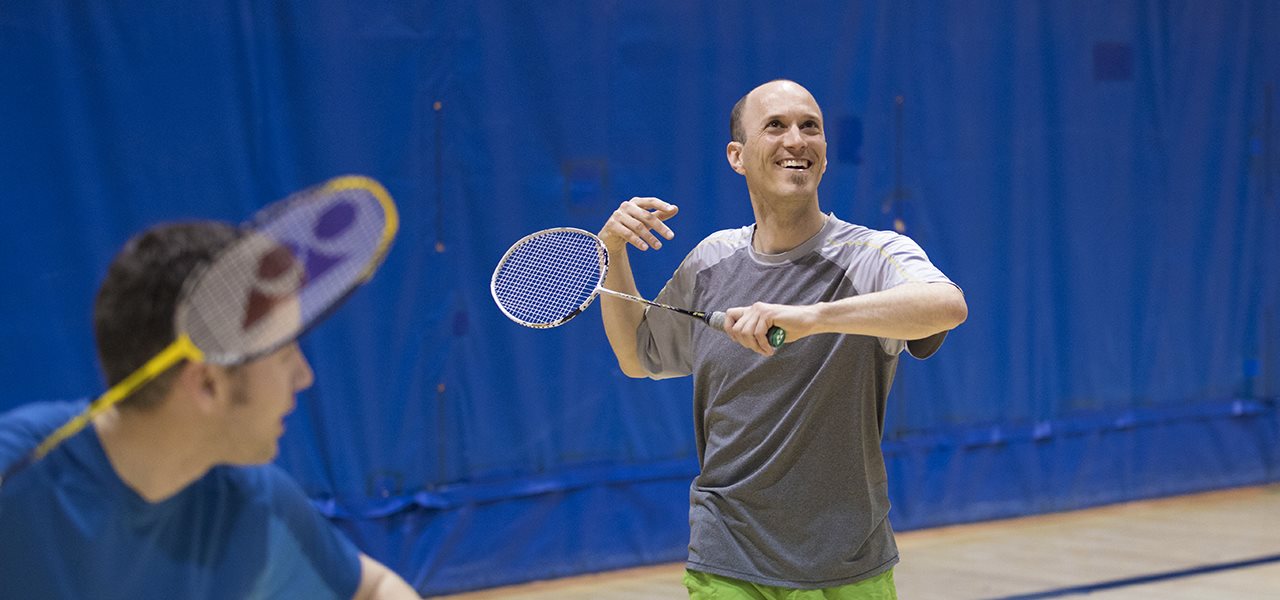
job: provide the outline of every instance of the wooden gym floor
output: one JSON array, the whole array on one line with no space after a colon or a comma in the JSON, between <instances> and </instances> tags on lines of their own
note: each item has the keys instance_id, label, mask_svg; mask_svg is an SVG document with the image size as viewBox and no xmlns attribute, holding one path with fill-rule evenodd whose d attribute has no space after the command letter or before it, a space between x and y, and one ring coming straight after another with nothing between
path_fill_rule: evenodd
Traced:
<instances>
[{"instance_id":1,"label":"wooden gym floor","mask_svg":"<svg viewBox=\"0 0 1280 600\"><path fill-rule=\"evenodd\" d=\"M901 561L894 574L902 600L949 600L1036 597L1144 600L1263 599L1280 598L1280 484L1100 507L1086 510L898 533ZM681 583L683 564L667 564L441 597L450 600L674 600L688 597Z\"/></svg>"}]
</instances>

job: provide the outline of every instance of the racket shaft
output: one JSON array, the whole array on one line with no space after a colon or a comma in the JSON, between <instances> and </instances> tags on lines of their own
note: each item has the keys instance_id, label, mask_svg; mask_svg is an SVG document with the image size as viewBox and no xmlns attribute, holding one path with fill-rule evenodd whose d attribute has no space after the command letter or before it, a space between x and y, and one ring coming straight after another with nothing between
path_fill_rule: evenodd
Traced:
<instances>
[{"instance_id":1,"label":"racket shaft","mask_svg":"<svg viewBox=\"0 0 1280 600\"><path fill-rule=\"evenodd\" d=\"M647 305L669 310L700 319L709 326L720 331L725 331L725 324L726 314L719 311L708 313L680 308L652 301L636 296L600 287L597 291L616 297ZM785 330L774 325L769 330L767 335L771 346L779 349L785 342Z\"/></svg>"},{"instance_id":2,"label":"racket shaft","mask_svg":"<svg viewBox=\"0 0 1280 600\"><path fill-rule=\"evenodd\" d=\"M49 435L32 451L7 469L0 478L0 483L27 467L37 462L64 441L83 430L93 418L110 408L183 359L202 360L202 353L191 341L189 337L184 334L130 375L108 390L81 412Z\"/></svg>"},{"instance_id":3,"label":"racket shaft","mask_svg":"<svg viewBox=\"0 0 1280 600\"><path fill-rule=\"evenodd\" d=\"M643 304L673 311L702 320L709 324L707 313L685 309L664 304L649 300L636 296L608 289L598 286L597 291L616 297Z\"/></svg>"}]
</instances>

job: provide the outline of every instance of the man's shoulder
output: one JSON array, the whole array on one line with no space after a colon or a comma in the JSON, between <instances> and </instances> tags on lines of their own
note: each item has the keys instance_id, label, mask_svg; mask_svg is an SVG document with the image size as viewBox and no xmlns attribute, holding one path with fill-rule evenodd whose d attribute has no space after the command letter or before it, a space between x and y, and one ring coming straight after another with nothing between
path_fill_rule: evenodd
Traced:
<instances>
[{"instance_id":1,"label":"man's shoulder","mask_svg":"<svg viewBox=\"0 0 1280 600\"><path fill-rule=\"evenodd\" d=\"M272 503L279 497L300 492L296 482L280 467L272 463L258 465L221 465L211 469L205 478L215 485L225 485L248 496Z\"/></svg>"},{"instance_id":2,"label":"man's shoulder","mask_svg":"<svg viewBox=\"0 0 1280 600\"><path fill-rule=\"evenodd\" d=\"M56 429L84 410L88 404L86 399L67 401L42 401L25 404L0 414L0 463L8 464L31 450Z\"/></svg>"},{"instance_id":3,"label":"man's shoulder","mask_svg":"<svg viewBox=\"0 0 1280 600\"><path fill-rule=\"evenodd\" d=\"M87 400L83 399L76 400L48 401L32 402L18 406L0 414L0 427L15 429L32 428L41 428L52 422L55 427L82 411L87 405Z\"/></svg>"},{"instance_id":4,"label":"man's shoulder","mask_svg":"<svg viewBox=\"0 0 1280 600\"><path fill-rule=\"evenodd\" d=\"M744 246L750 242L753 226L750 225L736 228L719 230L709 235L702 240L699 245L710 244L726 245L733 247L739 247Z\"/></svg>"},{"instance_id":5,"label":"man's shoulder","mask_svg":"<svg viewBox=\"0 0 1280 600\"><path fill-rule=\"evenodd\" d=\"M315 510L315 506L305 491L290 474L274 463L259 465L221 465L213 468L196 484L202 489L195 493L215 496L261 513L287 518Z\"/></svg>"},{"instance_id":6,"label":"man's shoulder","mask_svg":"<svg viewBox=\"0 0 1280 600\"><path fill-rule=\"evenodd\" d=\"M821 251L830 257L839 256L857 256L868 253L886 256L897 253L918 251L919 246L907 235L891 230L879 230L838 220L821 246Z\"/></svg>"},{"instance_id":7,"label":"man's shoulder","mask_svg":"<svg viewBox=\"0 0 1280 600\"><path fill-rule=\"evenodd\" d=\"M862 245L882 245L904 236L892 230L878 230L873 228L844 221L833 216L834 223L826 240L826 246L855 244Z\"/></svg>"},{"instance_id":8,"label":"man's shoulder","mask_svg":"<svg viewBox=\"0 0 1280 600\"><path fill-rule=\"evenodd\" d=\"M752 226L739 227L741 228L720 230L709 235L699 242L686 259L686 264L697 265L700 269L712 265L735 253L746 250L750 244L752 232Z\"/></svg>"},{"instance_id":9,"label":"man's shoulder","mask_svg":"<svg viewBox=\"0 0 1280 600\"><path fill-rule=\"evenodd\" d=\"M753 229L752 225L737 228L720 230L713 233L701 240L695 249L695 252L733 252L747 248L751 242Z\"/></svg>"}]
</instances>

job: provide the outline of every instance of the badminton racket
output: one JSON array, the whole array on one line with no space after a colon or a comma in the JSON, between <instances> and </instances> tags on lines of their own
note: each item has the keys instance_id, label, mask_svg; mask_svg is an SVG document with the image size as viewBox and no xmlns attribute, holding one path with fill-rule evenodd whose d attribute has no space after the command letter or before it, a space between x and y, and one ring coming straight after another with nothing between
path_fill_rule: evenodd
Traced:
<instances>
[{"instance_id":1,"label":"badminton racket","mask_svg":"<svg viewBox=\"0 0 1280 600\"><path fill-rule=\"evenodd\" d=\"M176 339L145 364L101 395L82 412L45 438L35 449L5 471L0 483L41 458L89 424L91 420L182 360L223 365L242 364L266 355L294 341L343 302L350 293L370 279L383 260L398 229L398 211L386 190L373 179L351 175L336 178L296 193L259 211L249 223L241 227L238 238L201 268L195 269L184 282L174 315Z\"/></svg>"},{"instance_id":2,"label":"badminton racket","mask_svg":"<svg viewBox=\"0 0 1280 600\"><path fill-rule=\"evenodd\" d=\"M564 324L583 312L601 293L627 300L672 311L698 319L712 328L724 331L725 312L707 312L676 307L605 288L603 283L608 271L608 252L602 241L592 233L577 228L553 228L536 232L521 239L511 246L499 262L491 278L491 293L500 310L510 319L524 326L535 328L550 328ZM781 347L785 341L785 330L775 326L768 331L768 340L775 349Z\"/></svg>"}]
</instances>

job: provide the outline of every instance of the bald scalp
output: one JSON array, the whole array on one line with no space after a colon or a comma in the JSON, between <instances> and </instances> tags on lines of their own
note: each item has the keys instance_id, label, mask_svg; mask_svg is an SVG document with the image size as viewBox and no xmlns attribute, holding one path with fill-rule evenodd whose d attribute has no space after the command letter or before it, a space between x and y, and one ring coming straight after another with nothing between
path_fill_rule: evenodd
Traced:
<instances>
[{"instance_id":1,"label":"bald scalp","mask_svg":"<svg viewBox=\"0 0 1280 600\"><path fill-rule=\"evenodd\" d=\"M742 96L733 106L731 110L729 127L731 135L731 141L745 143L746 139L745 130L742 123L742 115L745 110L748 100L753 94L766 88L790 85L800 88L817 105L816 100L806 88L793 80L785 79L774 79L757 86Z\"/></svg>"}]
</instances>

